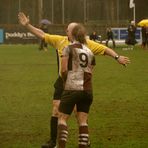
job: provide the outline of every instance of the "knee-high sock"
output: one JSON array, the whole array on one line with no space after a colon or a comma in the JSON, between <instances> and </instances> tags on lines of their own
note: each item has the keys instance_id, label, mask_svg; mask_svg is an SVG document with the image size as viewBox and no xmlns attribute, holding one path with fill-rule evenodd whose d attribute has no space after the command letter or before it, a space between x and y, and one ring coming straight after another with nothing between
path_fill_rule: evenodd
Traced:
<instances>
[{"instance_id":1,"label":"knee-high sock","mask_svg":"<svg viewBox=\"0 0 148 148\"><path fill-rule=\"evenodd\" d=\"M80 126L79 129L79 148L87 148L89 135L88 132L88 126Z\"/></svg>"},{"instance_id":2,"label":"knee-high sock","mask_svg":"<svg viewBox=\"0 0 148 148\"><path fill-rule=\"evenodd\" d=\"M57 131L58 121L58 117L53 117L52 115L50 122L50 135L51 139L50 140L54 142L55 143L56 143L57 137Z\"/></svg>"},{"instance_id":3,"label":"knee-high sock","mask_svg":"<svg viewBox=\"0 0 148 148\"><path fill-rule=\"evenodd\" d=\"M66 146L66 145L68 134L67 126L65 125L59 124L58 127L58 140L59 148L65 148Z\"/></svg>"}]
</instances>

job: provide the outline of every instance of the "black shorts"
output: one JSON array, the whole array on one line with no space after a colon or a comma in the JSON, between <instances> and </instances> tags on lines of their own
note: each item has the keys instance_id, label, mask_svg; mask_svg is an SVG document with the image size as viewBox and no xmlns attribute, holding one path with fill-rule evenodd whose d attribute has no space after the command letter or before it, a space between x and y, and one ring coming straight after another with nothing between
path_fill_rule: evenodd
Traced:
<instances>
[{"instance_id":1,"label":"black shorts","mask_svg":"<svg viewBox=\"0 0 148 148\"><path fill-rule=\"evenodd\" d=\"M76 105L77 109L77 112L83 112L88 113L89 111L90 106L92 103L93 97L92 92L78 91L63 91L63 93L61 99L60 105L59 107L59 111L65 114L71 115L69 114L71 114L73 110L75 105Z\"/></svg>"},{"instance_id":2,"label":"black shorts","mask_svg":"<svg viewBox=\"0 0 148 148\"><path fill-rule=\"evenodd\" d=\"M54 84L55 92L54 90L53 100L60 100L63 92L63 81L61 77L59 76L55 83Z\"/></svg>"}]
</instances>

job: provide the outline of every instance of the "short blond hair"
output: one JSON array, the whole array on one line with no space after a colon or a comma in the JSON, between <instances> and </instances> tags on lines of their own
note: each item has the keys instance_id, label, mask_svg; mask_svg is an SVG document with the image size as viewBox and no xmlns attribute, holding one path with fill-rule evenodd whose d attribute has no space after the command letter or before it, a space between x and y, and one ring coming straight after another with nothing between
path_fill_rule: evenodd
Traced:
<instances>
[{"instance_id":1,"label":"short blond hair","mask_svg":"<svg viewBox=\"0 0 148 148\"><path fill-rule=\"evenodd\" d=\"M72 33L73 38L77 41L78 41L83 44L86 43L86 29L85 28L82 24L78 23L77 23L72 30L71 35Z\"/></svg>"}]
</instances>

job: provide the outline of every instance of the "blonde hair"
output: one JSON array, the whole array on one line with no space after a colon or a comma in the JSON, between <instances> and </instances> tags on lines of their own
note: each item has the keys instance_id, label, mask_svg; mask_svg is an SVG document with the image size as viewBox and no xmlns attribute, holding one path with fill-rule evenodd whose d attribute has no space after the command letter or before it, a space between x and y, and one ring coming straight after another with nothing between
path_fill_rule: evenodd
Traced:
<instances>
[{"instance_id":1,"label":"blonde hair","mask_svg":"<svg viewBox=\"0 0 148 148\"><path fill-rule=\"evenodd\" d=\"M76 41L78 41L83 44L87 43L86 42L86 30L84 26L82 24L78 23L78 24L73 27L75 28L73 28L71 33L73 37Z\"/></svg>"}]
</instances>

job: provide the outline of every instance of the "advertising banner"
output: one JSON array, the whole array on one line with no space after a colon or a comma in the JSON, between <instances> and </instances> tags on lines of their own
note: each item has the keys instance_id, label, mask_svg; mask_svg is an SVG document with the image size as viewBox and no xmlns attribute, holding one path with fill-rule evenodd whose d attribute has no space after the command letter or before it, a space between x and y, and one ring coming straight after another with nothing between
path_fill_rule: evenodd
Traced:
<instances>
[{"instance_id":1,"label":"advertising banner","mask_svg":"<svg viewBox=\"0 0 148 148\"><path fill-rule=\"evenodd\" d=\"M4 41L4 33L3 29L0 29L0 43L3 43Z\"/></svg>"},{"instance_id":2,"label":"advertising banner","mask_svg":"<svg viewBox=\"0 0 148 148\"><path fill-rule=\"evenodd\" d=\"M112 28L112 30L114 34L114 38L117 40L125 40L127 37L128 33L127 28ZM139 41L141 41L141 37L142 39L141 34L141 28L137 28L135 36L136 36L136 40Z\"/></svg>"},{"instance_id":3,"label":"advertising banner","mask_svg":"<svg viewBox=\"0 0 148 148\"><path fill-rule=\"evenodd\" d=\"M30 43L36 43L38 42L37 37L32 34L32 33L24 31L24 30L15 31L11 30L7 30L7 28L4 32L4 43L12 43L10 44L17 43L23 43L21 44Z\"/></svg>"}]
</instances>

